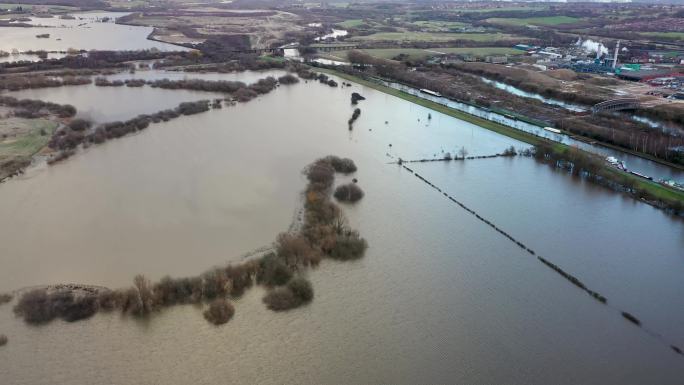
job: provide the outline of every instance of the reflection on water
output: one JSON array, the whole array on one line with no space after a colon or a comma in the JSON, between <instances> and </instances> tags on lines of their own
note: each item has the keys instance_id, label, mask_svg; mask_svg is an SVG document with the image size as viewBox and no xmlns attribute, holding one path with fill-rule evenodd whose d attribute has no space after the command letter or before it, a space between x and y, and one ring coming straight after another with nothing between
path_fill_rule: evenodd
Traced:
<instances>
[{"instance_id":1,"label":"reflection on water","mask_svg":"<svg viewBox=\"0 0 684 385\"><path fill-rule=\"evenodd\" d=\"M0 291L38 283L73 281L118 286L129 285L132 276L142 272L155 280L165 274L183 277L239 257L241 253L267 243L288 226L305 182L300 169L314 158L331 153L352 157L360 167L355 176L367 194L358 205L343 207L353 225L368 239L370 247L365 259L350 263L325 262L310 274L317 296L311 305L288 313L271 313L261 304L262 289L253 290L237 301L235 319L219 329L207 323L193 305L171 308L145 322L112 314L98 314L94 319L72 324L57 323L31 328L12 316L10 306L0 307L0 330L11 342L0 350L0 376L13 384L88 383L420 383L679 383L683 373L680 357L568 283L516 246L389 161L393 158L427 158L464 146L474 155L490 154L522 143L365 87L333 88L310 81L289 87L284 86L249 103L153 125L140 134L104 143L51 168L38 167L0 186ZM679 306L683 283L676 273L682 270L683 224L646 205L582 182L528 159L498 158L465 162L413 164L417 170L545 256L582 278L620 307L634 310L646 324L684 346L684 308ZM363 94L362 113L350 133L346 123L353 109L349 102L351 91ZM121 99L140 100L133 91L117 87Z\"/></svg>"},{"instance_id":2,"label":"reflection on water","mask_svg":"<svg viewBox=\"0 0 684 385\"><path fill-rule=\"evenodd\" d=\"M23 62L21 61L35 62L43 60L38 55L28 54L17 53L4 56L0 56L0 63L11 62ZM62 58L67 55L63 53L51 53L53 52L47 54L47 59L58 59Z\"/></svg>"},{"instance_id":3,"label":"reflection on water","mask_svg":"<svg viewBox=\"0 0 684 385\"><path fill-rule=\"evenodd\" d=\"M69 20L61 19L57 17L47 18L40 18L32 17L30 23L40 27L29 28L13 27L0 27L0 50L9 52L16 50L22 52L31 50L66 51L71 48L79 50L124 50L157 49L167 51L178 51L187 50L187 48L159 42L147 40L147 36L152 33L153 27L132 26L115 24L112 19L129 14L120 12L88 12L71 14L77 19ZM49 38L36 38L36 35L49 33Z\"/></svg>"},{"instance_id":4,"label":"reflection on water","mask_svg":"<svg viewBox=\"0 0 684 385\"><path fill-rule=\"evenodd\" d=\"M575 104L565 102L550 98L544 97L538 94L525 91L513 86L500 82L488 79L484 77L479 77L484 83L492 85L499 89L506 91L514 95L539 100L547 104L559 106L571 111L580 112L586 111L585 107Z\"/></svg>"}]
</instances>

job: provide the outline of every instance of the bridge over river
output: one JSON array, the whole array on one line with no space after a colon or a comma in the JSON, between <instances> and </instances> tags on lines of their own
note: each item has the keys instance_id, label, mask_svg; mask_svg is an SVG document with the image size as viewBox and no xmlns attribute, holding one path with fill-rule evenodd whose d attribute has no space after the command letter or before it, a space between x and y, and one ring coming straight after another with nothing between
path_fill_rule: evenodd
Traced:
<instances>
[{"instance_id":1,"label":"bridge over river","mask_svg":"<svg viewBox=\"0 0 684 385\"><path fill-rule=\"evenodd\" d=\"M640 103L638 99L634 98L618 98L609 100L595 104L592 108L592 113L597 113L605 111L633 110L640 108Z\"/></svg>"},{"instance_id":2,"label":"bridge over river","mask_svg":"<svg viewBox=\"0 0 684 385\"><path fill-rule=\"evenodd\" d=\"M358 45L354 44L324 44L313 44L306 46L300 46L297 44L288 44L283 46L270 48L258 48L235 50L231 52L238 53L254 53L258 54L263 53L267 53L284 54L285 49L303 49L311 48L321 52L339 51L356 49Z\"/></svg>"}]
</instances>

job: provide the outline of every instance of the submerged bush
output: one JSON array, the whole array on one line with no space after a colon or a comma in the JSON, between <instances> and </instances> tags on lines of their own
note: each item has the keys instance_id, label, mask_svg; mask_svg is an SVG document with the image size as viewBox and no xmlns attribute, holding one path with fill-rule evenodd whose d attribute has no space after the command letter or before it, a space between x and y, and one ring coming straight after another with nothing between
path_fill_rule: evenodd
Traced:
<instances>
[{"instance_id":1,"label":"submerged bush","mask_svg":"<svg viewBox=\"0 0 684 385\"><path fill-rule=\"evenodd\" d=\"M356 108L353 113L351 117L348 121L349 130L351 130L354 122L357 120L361 113L361 110L358 108Z\"/></svg>"},{"instance_id":2,"label":"submerged bush","mask_svg":"<svg viewBox=\"0 0 684 385\"><path fill-rule=\"evenodd\" d=\"M313 288L309 281L303 278L295 278L289 282L287 286L275 289L267 293L263 300L269 309L276 311L283 311L295 308L303 305L309 302L313 299Z\"/></svg>"},{"instance_id":3,"label":"submerged bush","mask_svg":"<svg viewBox=\"0 0 684 385\"><path fill-rule=\"evenodd\" d=\"M4 294L0 294L0 305L11 302L13 298L13 295L8 293L2 293Z\"/></svg>"},{"instance_id":4,"label":"submerged bush","mask_svg":"<svg viewBox=\"0 0 684 385\"><path fill-rule=\"evenodd\" d=\"M257 274L257 282L269 286L278 286L286 284L291 278L293 274L291 269L279 258L277 257L275 253L269 253L259 261L259 270Z\"/></svg>"},{"instance_id":5,"label":"submerged bush","mask_svg":"<svg viewBox=\"0 0 684 385\"><path fill-rule=\"evenodd\" d=\"M88 121L83 119L74 119L69 123L69 127L71 130L78 131L83 131L91 127L91 122Z\"/></svg>"},{"instance_id":6,"label":"submerged bush","mask_svg":"<svg viewBox=\"0 0 684 385\"><path fill-rule=\"evenodd\" d=\"M278 78L278 82L285 85L298 83L299 79L293 75L291 74L287 74Z\"/></svg>"},{"instance_id":7,"label":"submerged bush","mask_svg":"<svg viewBox=\"0 0 684 385\"><path fill-rule=\"evenodd\" d=\"M341 201L350 202L354 203L363 198L364 194L360 187L354 183L350 183L341 185L336 188L334 194L335 198Z\"/></svg>"},{"instance_id":8,"label":"submerged bush","mask_svg":"<svg viewBox=\"0 0 684 385\"><path fill-rule=\"evenodd\" d=\"M221 298L222 299L217 299L211 302L208 309L204 313L205 319L215 325L221 325L227 323L233 316L235 312L233 305L229 301L225 299Z\"/></svg>"},{"instance_id":9,"label":"submerged bush","mask_svg":"<svg viewBox=\"0 0 684 385\"><path fill-rule=\"evenodd\" d=\"M71 322L83 319L88 318L96 313L98 309L98 301L93 295L75 295L71 290L60 290L50 293L45 289L35 289L24 294L14 308L15 314L22 316L27 323L36 324L46 323L56 318L61 318L66 321Z\"/></svg>"},{"instance_id":10,"label":"submerged bush","mask_svg":"<svg viewBox=\"0 0 684 385\"><path fill-rule=\"evenodd\" d=\"M309 281L300 277L292 279L287 286L292 292L295 297L305 302L309 302L313 299L314 295L313 287Z\"/></svg>"},{"instance_id":11,"label":"submerged bush","mask_svg":"<svg viewBox=\"0 0 684 385\"><path fill-rule=\"evenodd\" d=\"M324 158L325 161L329 162L336 172L347 174L355 172L357 168L353 160L348 158L342 158L335 156L331 155Z\"/></svg>"},{"instance_id":12,"label":"submerged bush","mask_svg":"<svg viewBox=\"0 0 684 385\"><path fill-rule=\"evenodd\" d=\"M341 260L352 260L361 258L364 254L367 247L367 242L359 236L358 232L354 231L349 231L344 234L338 236L334 245L330 251L329 256L334 259Z\"/></svg>"}]
</instances>

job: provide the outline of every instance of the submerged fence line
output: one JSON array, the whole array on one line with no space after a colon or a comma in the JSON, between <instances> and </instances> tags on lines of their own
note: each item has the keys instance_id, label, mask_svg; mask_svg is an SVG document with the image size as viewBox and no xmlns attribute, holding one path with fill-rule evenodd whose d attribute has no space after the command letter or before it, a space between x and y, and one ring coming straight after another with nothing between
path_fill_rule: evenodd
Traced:
<instances>
[{"instance_id":1,"label":"submerged fence line","mask_svg":"<svg viewBox=\"0 0 684 385\"><path fill-rule=\"evenodd\" d=\"M406 161L396 163L454 203L458 205L463 209L507 238L528 253L536 257L543 264L553 270L574 285L588 294L597 301L621 313L622 317L636 326L642 329L648 334L662 343L670 347L671 350L680 355L684 355L684 352L677 346L666 341L662 335L649 329L644 327L639 319L630 313L609 305L606 297L595 291L590 289L576 277L568 273L558 266L547 259L536 254L533 250L522 243L487 219L481 216L475 211L453 197L409 167L404 164Z\"/></svg>"},{"instance_id":2,"label":"submerged fence line","mask_svg":"<svg viewBox=\"0 0 684 385\"><path fill-rule=\"evenodd\" d=\"M395 164L412 163L435 162L442 162L459 161L481 159L487 159L501 157L511 157L515 155L496 153L498 154L486 155L475 156L459 157L453 157L447 156L440 158L426 158L422 159L406 160L399 158L399 162L394 162Z\"/></svg>"}]
</instances>

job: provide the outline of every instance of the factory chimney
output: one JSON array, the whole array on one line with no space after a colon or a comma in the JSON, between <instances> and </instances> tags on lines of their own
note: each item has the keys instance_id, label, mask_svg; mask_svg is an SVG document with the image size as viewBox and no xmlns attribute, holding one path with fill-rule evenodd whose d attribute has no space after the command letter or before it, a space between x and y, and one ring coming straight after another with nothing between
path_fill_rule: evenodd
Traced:
<instances>
[{"instance_id":1,"label":"factory chimney","mask_svg":"<svg viewBox=\"0 0 684 385\"><path fill-rule=\"evenodd\" d=\"M613 69L617 68L616 67L618 56L620 44L620 40L618 40L616 44L613 61L612 66Z\"/></svg>"}]
</instances>

